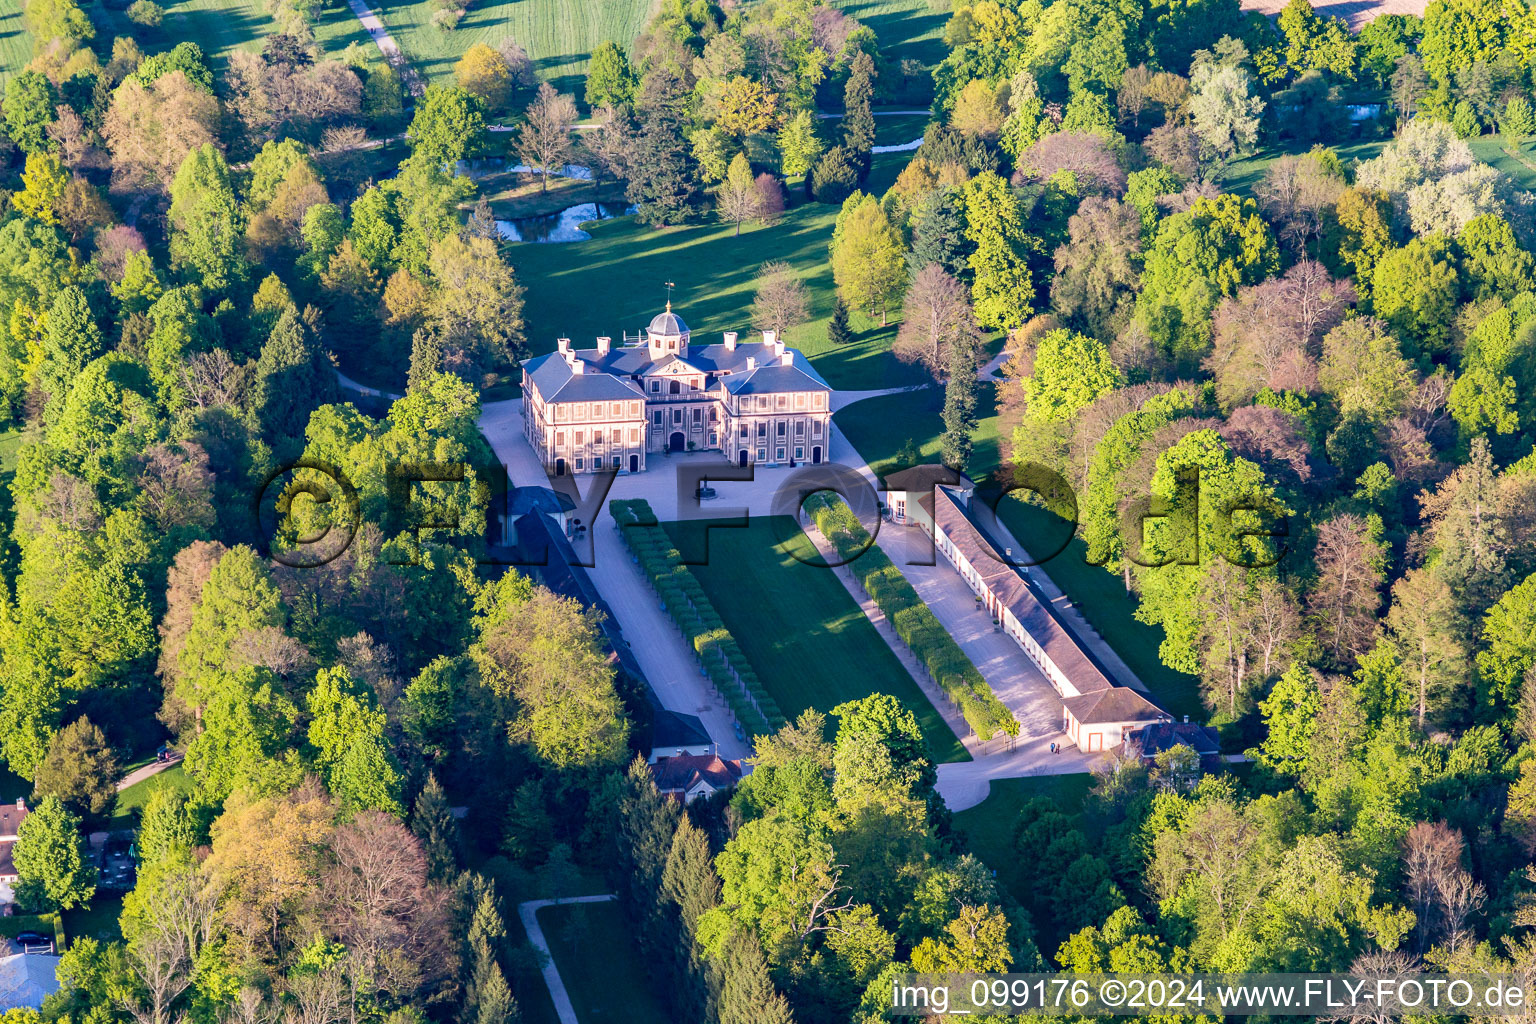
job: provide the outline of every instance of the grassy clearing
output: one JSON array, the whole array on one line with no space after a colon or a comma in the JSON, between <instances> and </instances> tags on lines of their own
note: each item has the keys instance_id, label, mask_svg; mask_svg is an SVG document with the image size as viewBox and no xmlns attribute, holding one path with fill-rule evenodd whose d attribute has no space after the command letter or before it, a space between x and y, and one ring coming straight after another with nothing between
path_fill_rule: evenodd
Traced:
<instances>
[{"instance_id":1,"label":"grassy clearing","mask_svg":"<svg viewBox=\"0 0 1536 1024\"><path fill-rule=\"evenodd\" d=\"M539 922L549 941L554 962L569 993L579 1024L668 1024L673 1018L649 982L654 972L642 958L634 941L633 929L617 902L551 905L538 911Z\"/></svg>"},{"instance_id":2,"label":"grassy clearing","mask_svg":"<svg viewBox=\"0 0 1536 1024\"><path fill-rule=\"evenodd\" d=\"M182 765L178 764L155 775L141 781L119 792L115 810L110 827L114 830L136 827L137 813L146 805L151 794L158 786L190 793L194 787L193 780L186 774Z\"/></svg>"},{"instance_id":3,"label":"grassy clearing","mask_svg":"<svg viewBox=\"0 0 1536 1024\"><path fill-rule=\"evenodd\" d=\"M445 32L431 25L431 18L437 7L435 1L397 2L382 1L372 5L398 44L421 73L434 81L451 81L454 65L471 45L480 41L494 47L507 38L517 41L531 56L538 76L562 91L581 95L588 58L596 45L609 39L627 49L649 19L656 0L483 0L473 3L457 29Z\"/></svg>"},{"instance_id":4,"label":"grassy clearing","mask_svg":"<svg viewBox=\"0 0 1536 1024\"><path fill-rule=\"evenodd\" d=\"M1280 157L1287 154L1296 155L1307 152L1311 146L1297 148L1276 148L1262 149L1249 157L1229 164L1221 183L1223 191L1252 198L1254 189L1270 166ZM1386 140L1373 140L1352 144L1333 147L1346 167L1351 167L1352 163L1371 159L1379 154Z\"/></svg>"},{"instance_id":5,"label":"grassy clearing","mask_svg":"<svg viewBox=\"0 0 1536 1024\"><path fill-rule=\"evenodd\" d=\"M948 53L942 41L943 29L950 16L950 0L837 0L836 6L872 29L878 37L883 54L895 60L916 59L929 66L939 64Z\"/></svg>"},{"instance_id":6,"label":"grassy clearing","mask_svg":"<svg viewBox=\"0 0 1536 1024\"><path fill-rule=\"evenodd\" d=\"M1093 783L1093 775L1086 773L1001 779L992 781L988 798L980 804L953 816L956 829L963 834L970 850L997 872L997 881L1022 902L1028 902L1026 898L1036 882L1031 865L1021 863L1013 845L1013 831L1023 805L1036 797L1050 798L1065 814L1079 813Z\"/></svg>"},{"instance_id":7,"label":"grassy clearing","mask_svg":"<svg viewBox=\"0 0 1536 1024\"><path fill-rule=\"evenodd\" d=\"M21 0L0 0L0 85L21 71L31 58L33 43L31 35L23 26Z\"/></svg>"},{"instance_id":8,"label":"grassy clearing","mask_svg":"<svg viewBox=\"0 0 1536 1024\"><path fill-rule=\"evenodd\" d=\"M1471 149L1476 158L1510 177L1520 189L1536 190L1536 143L1528 142L1518 145L1500 136L1484 136L1470 140Z\"/></svg>"},{"instance_id":9,"label":"grassy clearing","mask_svg":"<svg viewBox=\"0 0 1536 1024\"><path fill-rule=\"evenodd\" d=\"M839 348L826 342L826 327L836 295L827 249L838 207L801 201L772 226L746 225L738 238L732 226L715 223L659 229L643 227L627 216L586 225L590 240L560 244L526 243L510 246L510 259L524 287L528 337L534 354L554 350L557 337L568 336L579 346L591 346L596 336L640 332L666 301L665 281L677 282L672 301L689 325L698 343L727 330L749 331L755 272L765 261L782 260L794 267L810 292L812 320L788 333L788 342L802 350L836 389L872 389L918 383L925 378L920 368L899 363L889 352L896 330L895 322L884 327L856 312L852 318L856 340ZM888 154L877 160L876 173L894 173L910 154Z\"/></svg>"},{"instance_id":10,"label":"grassy clearing","mask_svg":"<svg viewBox=\"0 0 1536 1024\"><path fill-rule=\"evenodd\" d=\"M906 467L898 464L896 456L909 440L917 444L923 463L940 461L940 437L943 431L942 414L944 395L942 387L931 388L882 396L855 403L835 413L834 422L875 473L882 476ZM978 480L990 473L1000 464L1000 443L995 388L985 384L979 386L977 398L978 427L969 474Z\"/></svg>"},{"instance_id":11,"label":"grassy clearing","mask_svg":"<svg viewBox=\"0 0 1536 1024\"><path fill-rule=\"evenodd\" d=\"M1127 593L1119 576L1087 562L1085 543L1075 535L1064 552L1044 564L1045 571L1169 713L1189 716L1194 721L1205 721L1206 715L1195 677L1167 668L1158 657L1158 649L1165 635L1162 628L1135 619L1136 597ZM1039 546L1048 548L1058 546L1067 523L1046 510L1013 498L1005 498L998 506L999 519L1027 549L1035 537Z\"/></svg>"},{"instance_id":12,"label":"grassy clearing","mask_svg":"<svg viewBox=\"0 0 1536 1024\"><path fill-rule=\"evenodd\" d=\"M664 524L687 559L707 563L690 567L765 686L790 719L811 706L826 713L840 703L879 691L892 694L915 713L935 761L969 760L964 748L854 601L838 577L826 569L802 563L819 557L808 539L788 517L754 518L746 528L732 528L728 521L706 532L707 524L694 522Z\"/></svg>"}]
</instances>

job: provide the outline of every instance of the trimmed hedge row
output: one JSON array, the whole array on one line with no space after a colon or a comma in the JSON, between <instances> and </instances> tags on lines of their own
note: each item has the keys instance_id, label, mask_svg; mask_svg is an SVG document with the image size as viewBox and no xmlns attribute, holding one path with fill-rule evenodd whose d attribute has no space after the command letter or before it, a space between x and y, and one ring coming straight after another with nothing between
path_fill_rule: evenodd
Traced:
<instances>
[{"instance_id":1,"label":"trimmed hedge row","mask_svg":"<svg viewBox=\"0 0 1536 1024\"><path fill-rule=\"evenodd\" d=\"M823 536L827 538L900 637L984 742L999 732L1016 735L1019 722L996 697L987 682L900 571L870 537L852 511L840 498L825 491L811 495L804 504Z\"/></svg>"},{"instance_id":2,"label":"trimmed hedge row","mask_svg":"<svg viewBox=\"0 0 1536 1024\"><path fill-rule=\"evenodd\" d=\"M771 734L788 723L786 718L762 683L693 574L681 563L681 555L657 521L648 503L642 499L626 500L611 500L610 510L628 547L651 582L665 611L692 645L704 673L723 696L750 736Z\"/></svg>"}]
</instances>

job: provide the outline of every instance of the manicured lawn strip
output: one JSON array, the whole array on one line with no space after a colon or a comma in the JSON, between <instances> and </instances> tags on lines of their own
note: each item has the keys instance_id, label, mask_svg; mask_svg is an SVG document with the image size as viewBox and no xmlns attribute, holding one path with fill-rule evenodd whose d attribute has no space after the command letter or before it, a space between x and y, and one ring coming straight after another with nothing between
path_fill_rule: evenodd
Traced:
<instances>
[{"instance_id":1,"label":"manicured lawn strip","mask_svg":"<svg viewBox=\"0 0 1536 1024\"><path fill-rule=\"evenodd\" d=\"M596 337L639 333L664 306L667 280L677 282L671 300L690 327L694 342L718 341L721 333L732 329L750 337L755 273L765 261L787 261L810 292L812 320L788 332L787 342L803 351L835 389L871 389L915 384L925 379L922 369L898 362L888 351L897 331L895 322L883 327L856 311L852 317L856 340L837 348L826 341L826 327L836 296L827 247L839 207L808 202L798 195L797 204L772 226L746 225L736 238L733 226L714 222L655 230L638 224L630 216L586 224L589 240L565 244L523 243L508 247L509 258L524 288L527 332L532 355L554 350L558 337L571 337L577 347L591 347ZM878 156L875 168L904 165L911 154L899 153Z\"/></svg>"},{"instance_id":2,"label":"manicured lawn strip","mask_svg":"<svg viewBox=\"0 0 1536 1024\"><path fill-rule=\"evenodd\" d=\"M1137 597L1127 593L1120 577L1086 561L1086 547L1080 536L1075 535L1064 552L1042 565L1047 575L1081 612L1167 711L1176 716L1189 715L1192 721L1204 721L1208 716L1201 700L1197 678L1171 669L1158 658L1158 648L1165 635L1161 627L1136 620ZM1014 498L1004 498L996 508L1000 521L1027 550L1033 537L1059 538L1067 523L1047 510Z\"/></svg>"},{"instance_id":3,"label":"manicured lawn strip","mask_svg":"<svg viewBox=\"0 0 1536 1024\"><path fill-rule=\"evenodd\" d=\"M650 580L659 601L693 647L702 669L716 690L722 694L748 733L753 736L774 733L788 722L755 671L752 663L726 626L695 576L688 570L668 533L659 525L647 501L640 499L611 501L609 507L633 556Z\"/></svg>"},{"instance_id":4,"label":"manicured lawn strip","mask_svg":"<svg viewBox=\"0 0 1536 1024\"><path fill-rule=\"evenodd\" d=\"M854 570L862 587L884 614L902 640L983 741L999 732L1016 736L1019 724L1010 711L996 698L988 683L900 571L880 548L872 545L870 536L846 504L830 492L816 492L804 504L823 536L833 545L842 561Z\"/></svg>"},{"instance_id":5,"label":"manicured lawn strip","mask_svg":"<svg viewBox=\"0 0 1536 1024\"><path fill-rule=\"evenodd\" d=\"M438 6L434 0L407 2L380 0L371 4L397 42L420 72L435 82L452 82L454 65L471 45L482 42L494 48L505 39L513 39L529 53L538 76L563 92L573 92L581 100L589 55L599 43L610 40L627 50L647 22L656 0L481 0L467 5L468 12L457 28L446 32L430 24Z\"/></svg>"},{"instance_id":6,"label":"manicured lawn strip","mask_svg":"<svg viewBox=\"0 0 1536 1024\"><path fill-rule=\"evenodd\" d=\"M22 20L22 6L20 0L0 0L0 84L22 71L32 55L33 41Z\"/></svg>"},{"instance_id":7,"label":"manicured lawn strip","mask_svg":"<svg viewBox=\"0 0 1536 1024\"><path fill-rule=\"evenodd\" d=\"M1061 811L1070 815L1079 812L1093 785L1094 777L1089 773L1026 777L991 780L989 797L980 804L954 815L955 828L965 836L967 846L989 867L996 871L998 882L1007 889L1022 903L1030 903L1029 895L1037 880L1033 865L1021 863L1013 843L1013 832L1023 806L1035 797L1046 797L1054 801Z\"/></svg>"},{"instance_id":8,"label":"manicured lawn strip","mask_svg":"<svg viewBox=\"0 0 1536 1024\"><path fill-rule=\"evenodd\" d=\"M736 521L711 523L697 521L666 524L665 528L680 547L695 554L708 550L706 564L690 566L729 629L783 711L791 718L811 707L827 712L842 702L882 691L896 697L915 714L935 762L970 760L968 753L836 576L826 568L810 540L789 517L754 517L745 529Z\"/></svg>"},{"instance_id":9,"label":"manicured lawn strip","mask_svg":"<svg viewBox=\"0 0 1536 1024\"><path fill-rule=\"evenodd\" d=\"M0 917L0 936L12 938L24 932L34 932L55 937L56 950L62 950L66 944L68 935L58 913L51 912L38 915L28 915L18 914L7 917Z\"/></svg>"},{"instance_id":10,"label":"manicured lawn strip","mask_svg":"<svg viewBox=\"0 0 1536 1024\"><path fill-rule=\"evenodd\" d=\"M920 115L903 115L881 116L875 118L876 126L875 145L880 146L905 144L923 135L931 118L926 114ZM834 120L827 123L826 127L830 129L841 123Z\"/></svg>"},{"instance_id":11,"label":"manicured lawn strip","mask_svg":"<svg viewBox=\"0 0 1536 1024\"><path fill-rule=\"evenodd\" d=\"M115 811L111 823L112 830L135 828L137 824L134 812L141 810L147 803L152 792L158 787L162 787L189 793L194 789L194 782L185 772L182 764L178 764L139 782L118 793Z\"/></svg>"},{"instance_id":12,"label":"manicured lawn strip","mask_svg":"<svg viewBox=\"0 0 1536 1024\"><path fill-rule=\"evenodd\" d=\"M881 476L908 467L896 464L896 456L909 440L916 442L923 463L940 462L940 438L943 432L942 413L944 394L942 388L935 387L870 398L848 406L833 415L835 424L876 474ZM977 400L978 431L973 439L974 452L967 470L971 478L979 480L991 473L1001 463L995 386L983 383L978 387Z\"/></svg>"},{"instance_id":13,"label":"manicured lawn strip","mask_svg":"<svg viewBox=\"0 0 1536 1024\"><path fill-rule=\"evenodd\" d=\"M617 902L576 904L572 903L543 907L537 915L580 1024L671 1024L673 1019L665 1004L651 986L650 978L660 975L643 961L634 940L633 928Z\"/></svg>"}]
</instances>

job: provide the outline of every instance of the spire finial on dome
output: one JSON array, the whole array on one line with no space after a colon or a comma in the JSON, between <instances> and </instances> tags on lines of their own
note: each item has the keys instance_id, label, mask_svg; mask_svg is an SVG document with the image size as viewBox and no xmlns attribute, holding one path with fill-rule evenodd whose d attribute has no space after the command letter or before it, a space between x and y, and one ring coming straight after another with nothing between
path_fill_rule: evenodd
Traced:
<instances>
[{"instance_id":1,"label":"spire finial on dome","mask_svg":"<svg viewBox=\"0 0 1536 1024\"><path fill-rule=\"evenodd\" d=\"M666 311L671 313L671 305L670 298L671 292L675 285L673 281L669 281L664 283L667 289Z\"/></svg>"}]
</instances>

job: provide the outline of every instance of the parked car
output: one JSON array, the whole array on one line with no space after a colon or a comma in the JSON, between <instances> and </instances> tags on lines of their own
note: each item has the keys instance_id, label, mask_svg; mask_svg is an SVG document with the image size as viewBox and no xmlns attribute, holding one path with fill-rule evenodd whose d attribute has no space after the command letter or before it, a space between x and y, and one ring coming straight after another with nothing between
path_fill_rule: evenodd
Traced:
<instances>
[{"instance_id":1,"label":"parked car","mask_svg":"<svg viewBox=\"0 0 1536 1024\"><path fill-rule=\"evenodd\" d=\"M39 945L51 945L53 937L30 931L18 933L14 938L14 942L23 947Z\"/></svg>"}]
</instances>

